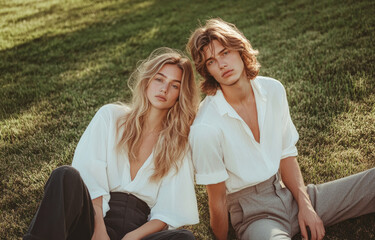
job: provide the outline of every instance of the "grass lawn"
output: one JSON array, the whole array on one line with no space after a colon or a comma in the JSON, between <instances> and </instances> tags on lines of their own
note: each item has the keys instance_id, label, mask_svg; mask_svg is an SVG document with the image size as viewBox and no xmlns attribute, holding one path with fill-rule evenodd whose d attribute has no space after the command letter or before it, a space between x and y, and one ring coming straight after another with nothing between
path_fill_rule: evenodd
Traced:
<instances>
[{"instance_id":1,"label":"grass lawn","mask_svg":"<svg viewBox=\"0 0 375 240\"><path fill-rule=\"evenodd\" d=\"M299 149L299 160L306 183L320 183L349 175L375 166L375 2L371 0L355 1L326 0L322 1L297 0L285 1L277 0L255 1L174 1L170 0L154 1L116 0L101 1L67 0L0 0L0 218L0 239L20 239L26 230L42 196L44 184L52 170L58 166L71 163L74 150L81 135L96 111L102 105L116 101L128 101L131 94L125 82L139 59L145 58L154 48L165 46L183 49L192 30L202 21L211 17L220 17L237 25L251 41L254 48L260 51L259 61L262 65L260 74L278 79L283 83L287 90L292 118L300 134ZM327 239L375 239L375 215L371 214L327 228ZM205 188L196 186L201 223L190 227L198 239L213 239L209 229L208 209ZM236 239L231 231L229 239Z\"/></svg>"}]
</instances>

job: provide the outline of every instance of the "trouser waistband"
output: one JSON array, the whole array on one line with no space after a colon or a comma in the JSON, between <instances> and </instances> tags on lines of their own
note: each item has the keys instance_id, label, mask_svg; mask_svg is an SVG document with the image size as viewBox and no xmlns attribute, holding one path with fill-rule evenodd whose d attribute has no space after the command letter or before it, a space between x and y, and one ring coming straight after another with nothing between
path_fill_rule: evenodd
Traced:
<instances>
[{"instance_id":1,"label":"trouser waistband","mask_svg":"<svg viewBox=\"0 0 375 240\"><path fill-rule=\"evenodd\" d=\"M282 188L280 184L274 184L278 182L280 177L279 176L277 172L275 175L274 175L268 179L255 185L248 187L236 192L228 194L227 197L227 203L230 204L237 201L240 197L250 194L254 194L263 192L269 189L274 189L274 190Z\"/></svg>"},{"instance_id":2,"label":"trouser waistband","mask_svg":"<svg viewBox=\"0 0 375 240\"><path fill-rule=\"evenodd\" d=\"M129 206L133 206L136 207L142 211L145 215L149 215L150 211L150 207L142 200L132 194L128 193L120 192L112 192L110 193L111 197L110 201L121 201L128 204Z\"/></svg>"}]
</instances>

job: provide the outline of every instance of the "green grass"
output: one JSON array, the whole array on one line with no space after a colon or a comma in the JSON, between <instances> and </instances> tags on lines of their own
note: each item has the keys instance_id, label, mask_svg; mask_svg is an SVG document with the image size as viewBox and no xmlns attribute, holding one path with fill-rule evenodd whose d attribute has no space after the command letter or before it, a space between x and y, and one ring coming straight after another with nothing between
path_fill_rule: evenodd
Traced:
<instances>
[{"instance_id":1,"label":"green grass","mask_svg":"<svg viewBox=\"0 0 375 240\"><path fill-rule=\"evenodd\" d=\"M220 17L237 25L251 41L253 46L260 51L261 75L270 76L280 80L286 87L293 120L300 134L299 149L299 160L306 183L320 183L352 174L375 166L375 32L375 1L340 1L336 0L316 1L301 0L291 1L191 1L139 1L129 0L95 1L73 0L18 0L10 1L0 0L0 199L0 239L20 239L25 232L42 196L44 184L52 170L58 166L71 163L74 150L80 136L98 108L104 104L119 100L128 101L131 94L125 82L138 60L146 57L154 48L164 46L183 49L190 34L200 21L213 17ZM327 229L327 239L375 239L375 216L372 214L338 224ZM198 239L210 239L207 200L204 187L197 186L201 223L190 228ZM232 231L230 239L235 239Z\"/></svg>"}]
</instances>

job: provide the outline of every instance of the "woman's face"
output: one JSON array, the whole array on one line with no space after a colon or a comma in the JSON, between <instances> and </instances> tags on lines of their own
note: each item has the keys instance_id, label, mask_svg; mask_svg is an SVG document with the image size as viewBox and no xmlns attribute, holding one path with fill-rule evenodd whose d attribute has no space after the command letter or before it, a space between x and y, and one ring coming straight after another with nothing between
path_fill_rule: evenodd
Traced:
<instances>
[{"instance_id":1,"label":"woman's face","mask_svg":"<svg viewBox=\"0 0 375 240\"><path fill-rule=\"evenodd\" d=\"M165 64L155 76L151 80L147 88L146 93L148 99L152 106L153 107L160 110L168 110L173 107L177 100L179 95L182 78L182 71L177 65L171 64Z\"/></svg>"}]
</instances>

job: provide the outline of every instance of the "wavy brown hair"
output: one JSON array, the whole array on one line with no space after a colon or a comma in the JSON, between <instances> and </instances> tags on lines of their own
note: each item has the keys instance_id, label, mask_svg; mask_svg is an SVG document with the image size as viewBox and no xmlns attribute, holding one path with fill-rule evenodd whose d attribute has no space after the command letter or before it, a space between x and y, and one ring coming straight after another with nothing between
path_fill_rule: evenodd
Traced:
<instances>
[{"instance_id":1,"label":"wavy brown hair","mask_svg":"<svg viewBox=\"0 0 375 240\"><path fill-rule=\"evenodd\" d=\"M154 172L151 178L152 182L158 180L164 177L173 166L178 170L179 163L183 158L189 148L188 139L191 124L192 124L196 114L199 102L199 96L195 82L192 65L188 58L178 51L168 48L159 48L152 52L150 56L141 63L129 78L128 85L133 92L133 96L130 111L118 121L118 133L123 131L119 142L117 146L118 151L127 150L130 162L137 161L137 154L139 150L141 142L141 133L145 123L145 119L150 108L150 103L146 95L146 90L150 82L166 63L178 66L182 71L182 77L180 87L179 97L174 106L170 108L163 123L162 129L153 150Z\"/></svg>"},{"instance_id":2,"label":"wavy brown hair","mask_svg":"<svg viewBox=\"0 0 375 240\"><path fill-rule=\"evenodd\" d=\"M249 41L240 30L239 31L235 25L227 22L219 18L215 18L207 20L205 25L198 28L193 32L186 46L187 50L191 55L195 64L196 69L204 79L201 81L200 86L201 90L208 95L214 95L220 86L218 82L210 75L205 64L204 48L210 44L215 40L219 41L224 47L233 50L238 51L244 63L246 74L249 79L253 79L258 75L260 66L256 58L258 51L253 49Z\"/></svg>"}]
</instances>

